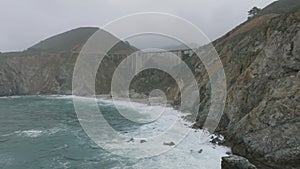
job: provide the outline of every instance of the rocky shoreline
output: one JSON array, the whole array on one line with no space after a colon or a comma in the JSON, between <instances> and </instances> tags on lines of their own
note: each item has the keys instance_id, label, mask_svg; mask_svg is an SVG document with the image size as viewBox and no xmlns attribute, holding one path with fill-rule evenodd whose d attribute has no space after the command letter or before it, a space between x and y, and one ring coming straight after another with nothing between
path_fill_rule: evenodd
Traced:
<instances>
[{"instance_id":1,"label":"rocky shoreline","mask_svg":"<svg viewBox=\"0 0 300 169\"><path fill-rule=\"evenodd\" d=\"M231 154L231 152L227 152L227 156L222 157L222 161L221 166L222 169L257 169L256 166L251 163L244 157ZM144 94L134 93L136 92L131 91L130 94L130 101L143 104L149 105L149 98ZM211 136L210 141L212 144L224 146L228 146L223 136L219 134L218 134L214 136ZM173 107L174 109L178 108L170 103L172 103L175 101L169 101L169 104L166 105L157 103L157 106L164 106ZM109 95L98 95L95 97L99 98L110 99L112 98L112 96L108 94ZM173 142L164 142L164 145L170 146L174 146L176 144ZM134 137L127 141L129 142L133 142L135 141ZM126 99L118 98L117 100L123 101L127 101ZM141 144L147 141L145 140L140 140ZM203 149L199 149L198 153L202 153ZM188 126L192 128L194 126Z\"/></svg>"}]
</instances>

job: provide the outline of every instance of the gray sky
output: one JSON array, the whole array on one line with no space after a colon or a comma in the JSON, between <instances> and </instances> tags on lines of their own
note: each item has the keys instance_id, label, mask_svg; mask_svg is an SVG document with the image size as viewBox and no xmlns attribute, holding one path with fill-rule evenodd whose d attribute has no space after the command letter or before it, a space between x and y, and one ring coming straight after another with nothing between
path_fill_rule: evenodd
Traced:
<instances>
[{"instance_id":1,"label":"gray sky","mask_svg":"<svg viewBox=\"0 0 300 169\"><path fill-rule=\"evenodd\" d=\"M129 14L140 12L164 12L179 16L184 18L196 25L212 40L221 36L239 24L246 20L247 16L247 11L254 6L263 7L275 0L50 0L0 0L0 20L1 24L0 31L0 52L24 50L36 43L51 36L79 27L90 26L100 27L110 21Z\"/></svg>"}]
</instances>

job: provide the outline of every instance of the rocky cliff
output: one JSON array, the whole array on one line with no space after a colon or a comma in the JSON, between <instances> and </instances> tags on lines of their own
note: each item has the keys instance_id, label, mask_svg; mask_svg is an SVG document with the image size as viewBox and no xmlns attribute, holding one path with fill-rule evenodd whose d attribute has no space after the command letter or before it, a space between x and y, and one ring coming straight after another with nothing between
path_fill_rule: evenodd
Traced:
<instances>
[{"instance_id":1,"label":"rocky cliff","mask_svg":"<svg viewBox=\"0 0 300 169\"><path fill-rule=\"evenodd\" d=\"M79 28L55 36L45 40L37 44L22 52L2 53L0 55L0 96L19 95L51 94L72 94L72 81L73 71L76 60L81 48L92 34L99 30L98 28ZM113 60L106 57L104 62L100 65L96 80L96 88L99 94L104 93L109 93L110 87L110 81L116 66L119 64L122 59L117 59ZM113 54L119 51L131 53L137 50L137 49L124 42L120 41L111 50L108 54Z\"/></svg>"},{"instance_id":2,"label":"rocky cliff","mask_svg":"<svg viewBox=\"0 0 300 169\"><path fill-rule=\"evenodd\" d=\"M247 157L260 168L289 169L300 169L300 163L300 87L300 12L299 8L283 14L270 13L255 18L244 23L214 43L224 65L227 81L228 93L225 110L218 131L226 136L227 144L231 146L234 153ZM209 99L202 99L198 119L194 127L201 127L208 111ZM208 74L204 73L199 76L199 85L205 98L209 98L209 84L206 77ZM191 63L195 69L200 63L194 58ZM199 69L204 70L203 65Z\"/></svg>"},{"instance_id":3,"label":"rocky cliff","mask_svg":"<svg viewBox=\"0 0 300 169\"><path fill-rule=\"evenodd\" d=\"M227 144L231 146L234 153L246 157L259 168L290 169L300 169L300 136L299 132L300 124L300 16L300 9L296 7L300 2L295 0L282 0L272 4L255 17L242 24L224 36L213 43L219 53L225 70L227 81L227 98L225 110L217 131L226 136ZM72 73L78 51L87 36L69 40L72 36L68 34L62 38L65 43L61 43L61 36L44 41L24 52L0 54L0 95L45 94L71 94ZM146 92L159 87L168 92L168 97L174 100L174 104L179 103L180 93L177 86L168 75L156 70L140 74L130 86L137 91ZM198 118L193 127L201 127L206 117L210 102L210 86L207 74L204 67L199 59L194 56L189 58L185 58L185 62L189 65L196 77L200 89L201 99ZM110 80L113 72L119 61L110 60L100 66L101 73L97 75L96 81L98 93L108 93L110 89ZM97 30L88 29L86 35L90 35ZM124 49L136 50L123 44ZM292 6L285 7L288 2L292 2ZM66 48L61 48L62 44L66 44ZM278 11L278 6L282 7Z\"/></svg>"}]
</instances>

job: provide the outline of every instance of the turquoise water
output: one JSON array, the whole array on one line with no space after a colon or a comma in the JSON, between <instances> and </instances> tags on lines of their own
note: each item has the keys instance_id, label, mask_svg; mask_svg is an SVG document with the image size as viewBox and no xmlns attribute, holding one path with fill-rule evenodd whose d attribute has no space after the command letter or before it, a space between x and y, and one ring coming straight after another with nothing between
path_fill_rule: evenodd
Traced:
<instances>
[{"instance_id":1,"label":"turquoise water","mask_svg":"<svg viewBox=\"0 0 300 169\"><path fill-rule=\"evenodd\" d=\"M124 168L216 168L220 168L220 159L229 148L224 147L214 146L208 143L204 145L197 144L197 135L194 134L190 136L181 144L169 152L155 157L140 159L132 159L112 154L97 146L85 133L78 122L71 98L48 96L29 96L25 97L0 98L0 169L32 169L47 168L52 169L75 168L81 169ZM113 126L115 130L126 133L152 132L153 126L148 124L144 125L131 122L119 115L115 107L107 102L103 102L99 101L99 105L105 118ZM199 148L204 150L202 154L196 153ZM163 126L166 122L160 124L155 124L156 127Z\"/></svg>"}]
</instances>

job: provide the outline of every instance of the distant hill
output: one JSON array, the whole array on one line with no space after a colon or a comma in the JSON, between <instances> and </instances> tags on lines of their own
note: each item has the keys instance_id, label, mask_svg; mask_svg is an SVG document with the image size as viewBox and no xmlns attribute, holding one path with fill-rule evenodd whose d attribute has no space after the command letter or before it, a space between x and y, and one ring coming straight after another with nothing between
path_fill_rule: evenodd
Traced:
<instances>
[{"instance_id":1,"label":"distant hill","mask_svg":"<svg viewBox=\"0 0 300 169\"><path fill-rule=\"evenodd\" d=\"M33 46L28 49L30 50L38 50L55 51L71 49L76 45L85 43L92 34L96 32L100 28L89 27L85 27L87 28L79 28L68 31L64 33L59 34L42 41Z\"/></svg>"},{"instance_id":2,"label":"distant hill","mask_svg":"<svg viewBox=\"0 0 300 169\"><path fill-rule=\"evenodd\" d=\"M73 51L71 50L79 51L84 44L96 31L100 30L101 29L94 27L82 27L80 28L74 29L54 36L44 40L40 42L29 48L28 49L27 51L41 51L48 52L67 51ZM119 41L121 42L116 45L115 45L111 51L111 52L124 51L128 50L130 51L134 51L138 50L138 49L132 46L127 42L125 42Z\"/></svg>"},{"instance_id":3,"label":"distant hill","mask_svg":"<svg viewBox=\"0 0 300 169\"><path fill-rule=\"evenodd\" d=\"M76 63L77 57L83 46L90 37L97 31L102 31L102 33L112 36L109 32L98 28L88 27L83 27L75 29L54 36L46 39L40 42L24 51L16 52L0 53L0 96L15 95L40 94L72 94L72 81L74 66ZM138 49L132 46L127 42L120 41L108 52L112 57L106 57L106 61L100 64L96 79L97 90L101 93L108 93L110 89L110 80L117 65L122 61L123 57L137 51Z\"/></svg>"}]
</instances>

